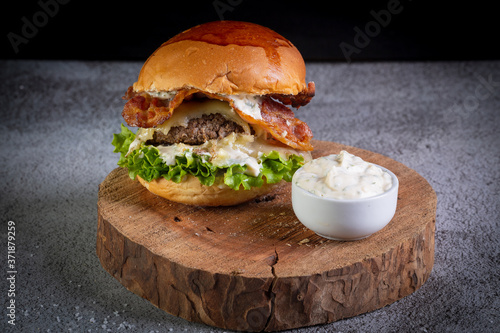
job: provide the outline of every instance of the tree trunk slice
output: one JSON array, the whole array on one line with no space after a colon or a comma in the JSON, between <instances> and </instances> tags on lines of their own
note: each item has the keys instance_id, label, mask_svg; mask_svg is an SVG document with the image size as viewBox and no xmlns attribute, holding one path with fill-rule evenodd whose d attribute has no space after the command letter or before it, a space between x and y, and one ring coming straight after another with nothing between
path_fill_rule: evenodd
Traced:
<instances>
[{"instance_id":1,"label":"tree trunk slice","mask_svg":"<svg viewBox=\"0 0 500 333\"><path fill-rule=\"evenodd\" d=\"M365 239L351 242L342 242L324 239L303 226L294 215L291 203L291 185L287 184L272 193L241 205L230 207L210 207L190 206L174 203L153 195L137 182L129 179L126 169L114 169L99 186L98 211L97 253L103 267L125 287L165 311L188 320L226 329L252 331L275 331L327 323L375 310L396 301L420 288L430 275L434 261L434 247L436 196L428 182L416 172L389 158L373 152L326 141L314 141L314 157L338 153L343 149L364 159L387 168L396 174L400 182L397 210L393 220L382 230Z\"/></svg>"}]
</instances>

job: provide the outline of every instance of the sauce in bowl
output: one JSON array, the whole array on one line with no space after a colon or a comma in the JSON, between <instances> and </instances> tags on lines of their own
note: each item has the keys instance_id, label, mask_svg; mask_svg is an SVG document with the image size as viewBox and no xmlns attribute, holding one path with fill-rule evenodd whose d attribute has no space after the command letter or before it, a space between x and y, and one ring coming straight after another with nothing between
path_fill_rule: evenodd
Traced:
<instances>
[{"instance_id":1,"label":"sauce in bowl","mask_svg":"<svg viewBox=\"0 0 500 333\"><path fill-rule=\"evenodd\" d=\"M294 174L294 181L296 185L313 194L321 197L345 200L372 197L383 193L389 190L393 184L391 176L386 171L379 167L345 151L341 151L338 155L334 154L315 159L307 163Z\"/></svg>"}]
</instances>

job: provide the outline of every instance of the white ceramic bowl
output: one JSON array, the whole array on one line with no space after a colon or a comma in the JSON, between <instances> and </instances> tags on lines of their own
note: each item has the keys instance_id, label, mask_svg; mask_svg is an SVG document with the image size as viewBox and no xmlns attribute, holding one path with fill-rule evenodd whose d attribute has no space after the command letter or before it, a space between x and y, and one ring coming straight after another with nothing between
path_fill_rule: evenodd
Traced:
<instances>
[{"instance_id":1,"label":"white ceramic bowl","mask_svg":"<svg viewBox=\"0 0 500 333\"><path fill-rule=\"evenodd\" d=\"M296 185L296 181L292 178L292 202L294 213L302 224L320 236L329 239L346 241L363 239L384 228L392 219L396 211L399 182L396 176L390 170L376 165L380 168L388 172L392 179L392 187L387 191L381 194L371 197L356 199L336 199L321 197L311 193L304 189Z\"/></svg>"}]
</instances>

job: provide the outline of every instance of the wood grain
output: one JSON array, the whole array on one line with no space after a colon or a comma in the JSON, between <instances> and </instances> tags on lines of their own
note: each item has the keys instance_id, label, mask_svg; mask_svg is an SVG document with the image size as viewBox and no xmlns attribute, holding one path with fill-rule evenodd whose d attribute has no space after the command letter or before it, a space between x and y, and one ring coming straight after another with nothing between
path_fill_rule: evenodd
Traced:
<instances>
[{"instance_id":1,"label":"wood grain","mask_svg":"<svg viewBox=\"0 0 500 333\"><path fill-rule=\"evenodd\" d=\"M265 196L238 206L217 208L181 205L156 197L135 181L130 180L125 169L114 169L99 186L98 211L97 254L103 267L128 289L169 313L189 320L227 329L250 331L275 331L331 322L375 310L396 301L420 288L430 275L434 260L434 247L436 196L428 182L417 173L402 164L382 155L357 148L324 141L314 141L314 157L337 153L342 149L394 171L400 182L397 211L392 221L382 230L363 240L351 242L339 242L321 238L303 226L294 215L291 203L291 186L288 184Z\"/></svg>"}]
</instances>

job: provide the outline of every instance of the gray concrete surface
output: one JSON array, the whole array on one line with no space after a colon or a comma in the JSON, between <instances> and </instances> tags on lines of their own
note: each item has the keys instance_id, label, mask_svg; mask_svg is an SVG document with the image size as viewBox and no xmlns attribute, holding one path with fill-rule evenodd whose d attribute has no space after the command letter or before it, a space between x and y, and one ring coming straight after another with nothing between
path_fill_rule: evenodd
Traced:
<instances>
[{"instance_id":1,"label":"gray concrete surface","mask_svg":"<svg viewBox=\"0 0 500 333\"><path fill-rule=\"evenodd\" d=\"M125 289L101 267L95 253L98 185L115 166L118 158L112 151L112 134L120 130L122 102L121 96L137 77L142 63L112 62L4 61L0 61L0 143L1 227L0 332L219 332L223 330L189 322L165 313ZM415 293L379 310L326 325L299 329L295 332L497 332L500 325L500 230L500 61L485 62L389 63L308 63L308 78L316 82L317 94L311 104L295 113L308 123L317 139L334 141L381 153L414 169L429 181L438 195L435 265L429 280ZM15 223L14 274L7 261L9 220ZM15 301L15 326L9 323L9 303ZM15 295L8 294L12 284L13 274Z\"/></svg>"}]
</instances>

